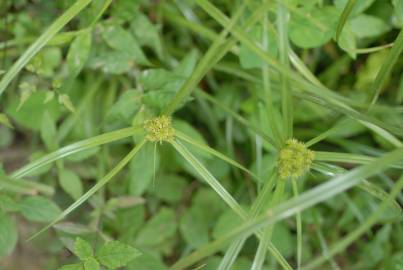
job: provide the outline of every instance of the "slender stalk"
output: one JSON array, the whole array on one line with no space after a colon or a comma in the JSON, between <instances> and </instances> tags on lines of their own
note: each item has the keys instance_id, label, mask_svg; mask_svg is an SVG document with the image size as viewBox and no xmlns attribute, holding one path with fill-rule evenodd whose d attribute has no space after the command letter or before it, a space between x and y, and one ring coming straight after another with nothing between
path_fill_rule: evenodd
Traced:
<instances>
[{"instance_id":1,"label":"slender stalk","mask_svg":"<svg viewBox=\"0 0 403 270\"><path fill-rule=\"evenodd\" d=\"M302 225L301 214L299 211L296 215L297 233L297 268L298 270L301 268L302 250ZM297 179L292 179L292 182L294 197L298 197L298 186Z\"/></svg>"}]
</instances>

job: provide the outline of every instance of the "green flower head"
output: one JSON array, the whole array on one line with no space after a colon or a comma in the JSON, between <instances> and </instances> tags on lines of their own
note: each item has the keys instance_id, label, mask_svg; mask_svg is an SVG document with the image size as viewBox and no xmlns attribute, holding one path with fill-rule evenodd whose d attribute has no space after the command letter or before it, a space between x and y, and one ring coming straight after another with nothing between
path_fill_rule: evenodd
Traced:
<instances>
[{"instance_id":1,"label":"green flower head","mask_svg":"<svg viewBox=\"0 0 403 270\"><path fill-rule=\"evenodd\" d=\"M308 149L304 144L300 142L295 139L290 139L286 141L284 148L280 150L278 161L278 171L281 179L292 178L297 178L301 176L309 170L312 163L314 159L314 152Z\"/></svg>"},{"instance_id":2,"label":"green flower head","mask_svg":"<svg viewBox=\"0 0 403 270\"><path fill-rule=\"evenodd\" d=\"M149 141L153 142L157 142L157 141L161 143L164 141L171 142L174 138L175 132L171 125L172 121L171 117L165 115L161 115L161 116L145 121L144 126L144 128L147 132L146 139Z\"/></svg>"}]
</instances>

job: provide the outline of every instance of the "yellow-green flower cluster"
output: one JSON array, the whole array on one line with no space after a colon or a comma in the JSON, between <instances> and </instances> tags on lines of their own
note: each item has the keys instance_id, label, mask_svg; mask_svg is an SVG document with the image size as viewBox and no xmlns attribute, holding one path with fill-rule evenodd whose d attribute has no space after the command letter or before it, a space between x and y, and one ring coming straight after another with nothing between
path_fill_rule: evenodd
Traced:
<instances>
[{"instance_id":1,"label":"yellow-green flower cluster","mask_svg":"<svg viewBox=\"0 0 403 270\"><path fill-rule=\"evenodd\" d=\"M308 149L304 144L300 142L295 139L290 139L285 142L285 147L280 151L278 159L278 171L280 178L284 179L289 178L297 178L301 176L309 170L312 163L314 159L314 152Z\"/></svg>"},{"instance_id":2,"label":"yellow-green flower cluster","mask_svg":"<svg viewBox=\"0 0 403 270\"><path fill-rule=\"evenodd\" d=\"M171 125L172 121L171 117L165 115L161 115L161 116L145 121L144 125L144 129L147 131L146 138L149 141L154 142L158 142L163 143L161 142L166 141L170 142L173 141L175 133L175 132Z\"/></svg>"}]
</instances>

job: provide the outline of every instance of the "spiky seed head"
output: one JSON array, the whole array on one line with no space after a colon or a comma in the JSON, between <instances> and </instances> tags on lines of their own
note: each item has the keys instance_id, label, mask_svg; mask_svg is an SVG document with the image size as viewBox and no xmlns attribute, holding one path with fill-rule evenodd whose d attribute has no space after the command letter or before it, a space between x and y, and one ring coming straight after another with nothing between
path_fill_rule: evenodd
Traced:
<instances>
[{"instance_id":1,"label":"spiky seed head","mask_svg":"<svg viewBox=\"0 0 403 270\"><path fill-rule=\"evenodd\" d=\"M312 163L314 159L314 152L310 150L302 143L295 139L290 139L286 141L284 148L280 150L278 161L278 170L280 178L284 179L289 178L297 178L301 176L309 170Z\"/></svg>"},{"instance_id":2,"label":"spiky seed head","mask_svg":"<svg viewBox=\"0 0 403 270\"><path fill-rule=\"evenodd\" d=\"M172 121L171 116L162 115L161 116L145 121L144 125L144 129L147 131L146 138L149 141L154 142L158 142L162 143L163 141L172 142L174 138L175 132L171 125Z\"/></svg>"}]
</instances>

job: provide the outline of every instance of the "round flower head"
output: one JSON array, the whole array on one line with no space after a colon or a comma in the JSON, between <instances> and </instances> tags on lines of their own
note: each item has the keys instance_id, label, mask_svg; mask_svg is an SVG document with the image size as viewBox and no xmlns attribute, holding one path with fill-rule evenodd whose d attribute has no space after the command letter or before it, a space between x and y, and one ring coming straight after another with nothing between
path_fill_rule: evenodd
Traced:
<instances>
[{"instance_id":1,"label":"round flower head","mask_svg":"<svg viewBox=\"0 0 403 270\"><path fill-rule=\"evenodd\" d=\"M309 170L312 163L314 159L314 152L308 149L304 144L300 142L295 139L290 139L285 142L285 147L280 151L278 159L278 171L281 179L290 178L297 178L301 176Z\"/></svg>"},{"instance_id":2,"label":"round flower head","mask_svg":"<svg viewBox=\"0 0 403 270\"><path fill-rule=\"evenodd\" d=\"M171 121L172 123L171 117L165 115L161 115L161 116L145 121L144 126L144 128L147 132L146 138L148 141L157 142L157 141L161 143L164 141L168 141L169 142L173 141L175 132L171 125Z\"/></svg>"}]
</instances>

